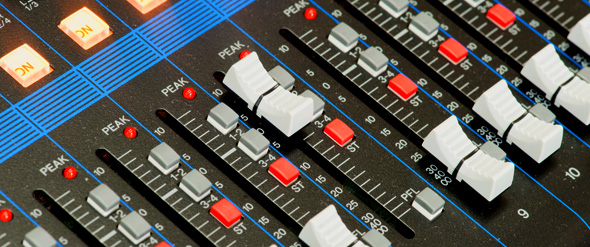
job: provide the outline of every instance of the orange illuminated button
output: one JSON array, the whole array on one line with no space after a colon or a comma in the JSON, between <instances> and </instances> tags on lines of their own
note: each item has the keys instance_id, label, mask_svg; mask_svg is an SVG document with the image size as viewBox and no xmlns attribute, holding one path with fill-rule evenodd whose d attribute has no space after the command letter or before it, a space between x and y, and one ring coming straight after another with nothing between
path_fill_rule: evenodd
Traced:
<instances>
[{"instance_id":1,"label":"orange illuminated button","mask_svg":"<svg viewBox=\"0 0 590 247\"><path fill-rule=\"evenodd\" d=\"M48 62L39 54L28 45L24 44L11 52L0 59L0 66L17 81L24 87L28 87L46 75L53 71Z\"/></svg>"},{"instance_id":2,"label":"orange illuminated button","mask_svg":"<svg viewBox=\"0 0 590 247\"><path fill-rule=\"evenodd\" d=\"M166 1L167 0L127 0L127 1L140 11L142 14L146 14Z\"/></svg>"},{"instance_id":3,"label":"orange illuminated button","mask_svg":"<svg viewBox=\"0 0 590 247\"><path fill-rule=\"evenodd\" d=\"M86 50L92 47L112 34L109 28L108 24L86 7L84 7L63 20L58 27L83 48Z\"/></svg>"}]
</instances>

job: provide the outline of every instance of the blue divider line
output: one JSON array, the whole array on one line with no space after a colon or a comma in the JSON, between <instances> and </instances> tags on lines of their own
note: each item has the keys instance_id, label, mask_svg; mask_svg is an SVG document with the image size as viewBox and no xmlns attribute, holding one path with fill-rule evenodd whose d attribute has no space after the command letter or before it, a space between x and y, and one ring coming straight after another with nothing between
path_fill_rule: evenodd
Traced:
<instances>
[{"instance_id":1,"label":"blue divider line","mask_svg":"<svg viewBox=\"0 0 590 247\"><path fill-rule=\"evenodd\" d=\"M552 196L559 202L563 205L573 213L590 229L590 227L583 218L581 218L579 214L566 204L559 198L536 180L517 165L509 159L507 157L507 160L520 170L531 179L538 185ZM444 109L451 114L455 115L443 105L426 92L422 87L418 86L418 87L424 94L429 96L432 100L438 104ZM487 141L482 137L461 119L455 116L459 122L460 122L472 132L484 141ZM390 63L388 64L399 72L403 74L401 71ZM420 12L416 7L411 4L410 5L415 11ZM309 0L313 3L320 9L322 8L312 0ZM451 38L454 38L440 28L438 29L441 30ZM365 42L361 40L364 45L369 46ZM322 9L323 12L329 15L326 11ZM335 21L340 22L338 20L334 19ZM483 63L486 65L488 64Z\"/></svg>"},{"instance_id":2,"label":"blue divider line","mask_svg":"<svg viewBox=\"0 0 590 247\"><path fill-rule=\"evenodd\" d=\"M447 196L443 194L435 187L420 175L400 158L379 141L368 132L355 121L345 113L313 87L299 75L273 54L247 33L236 24L232 20L228 19L234 26L242 32L283 66L303 82L311 89L328 103L371 138L374 141L394 157L407 168L430 187L454 206L467 217L471 220L478 226L487 233L499 243L506 247L502 242L478 222L451 200ZM316 4L317 7L321 9L321 7ZM316 3L310 0L314 4Z\"/></svg>"},{"instance_id":3,"label":"blue divider line","mask_svg":"<svg viewBox=\"0 0 590 247\"><path fill-rule=\"evenodd\" d=\"M520 22L549 44L553 45L557 51L567 58L573 63L580 68L582 68L582 65L581 65L557 46L531 26L519 16L515 14L514 14L516 18ZM496 3L501 5L505 7L500 1L496 0L494 0Z\"/></svg>"}]
</instances>

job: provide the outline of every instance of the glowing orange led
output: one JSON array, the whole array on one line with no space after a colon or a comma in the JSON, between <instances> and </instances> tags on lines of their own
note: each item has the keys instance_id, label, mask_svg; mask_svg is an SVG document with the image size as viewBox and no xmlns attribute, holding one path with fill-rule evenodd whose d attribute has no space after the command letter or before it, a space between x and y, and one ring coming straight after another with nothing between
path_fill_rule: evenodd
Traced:
<instances>
[{"instance_id":1,"label":"glowing orange led","mask_svg":"<svg viewBox=\"0 0 590 247\"><path fill-rule=\"evenodd\" d=\"M149 12L155 8L159 6L167 0L127 0L127 1L140 11L143 15Z\"/></svg>"},{"instance_id":2,"label":"glowing orange led","mask_svg":"<svg viewBox=\"0 0 590 247\"><path fill-rule=\"evenodd\" d=\"M61 22L58 27L71 38L83 48L86 50L90 48L105 39L112 34L109 28L108 24L86 7L84 7L63 20Z\"/></svg>"},{"instance_id":3,"label":"glowing orange led","mask_svg":"<svg viewBox=\"0 0 590 247\"><path fill-rule=\"evenodd\" d=\"M28 87L46 75L53 71L48 62L44 58L28 45L24 44L6 55L0 59L0 66L10 75L24 87Z\"/></svg>"}]
</instances>

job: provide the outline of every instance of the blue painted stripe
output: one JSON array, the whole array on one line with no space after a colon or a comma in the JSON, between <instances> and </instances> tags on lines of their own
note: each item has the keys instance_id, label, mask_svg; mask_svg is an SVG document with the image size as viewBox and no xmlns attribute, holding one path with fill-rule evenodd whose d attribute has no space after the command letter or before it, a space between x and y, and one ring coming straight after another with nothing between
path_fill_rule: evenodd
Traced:
<instances>
[{"instance_id":1,"label":"blue painted stripe","mask_svg":"<svg viewBox=\"0 0 590 247\"><path fill-rule=\"evenodd\" d=\"M582 2L583 2L590 7L590 1L586 0L582 0Z\"/></svg>"},{"instance_id":2,"label":"blue painted stripe","mask_svg":"<svg viewBox=\"0 0 590 247\"><path fill-rule=\"evenodd\" d=\"M205 23L203 23L197 28L188 33L186 37L190 37L188 38L182 39L178 39L163 50L166 56L171 54L181 48L188 43L192 41L197 37L201 35L209 30L224 20L219 16L215 16L215 18L211 18Z\"/></svg>"},{"instance_id":3,"label":"blue painted stripe","mask_svg":"<svg viewBox=\"0 0 590 247\"><path fill-rule=\"evenodd\" d=\"M170 8L171 10L164 15L160 17L160 21L151 23L138 29L139 34L160 51L164 54L170 53L180 48L178 44L187 42L196 38L196 34L209 29L214 25L218 24L222 20L220 15L216 12L208 5L202 1L196 1L188 2L184 1L177 4Z\"/></svg>"},{"instance_id":4,"label":"blue painted stripe","mask_svg":"<svg viewBox=\"0 0 590 247\"><path fill-rule=\"evenodd\" d=\"M243 211L241 207L237 205L232 201L215 186L212 186L213 190L214 189L222 196L226 199L240 211L244 215L258 227L271 238L279 245L284 247L284 245L280 242L264 228L254 219L248 214L244 211Z\"/></svg>"},{"instance_id":5,"label":"blue painted stripe","mask_svg":"<svg viewBox=\"0 0 590 247\"><path fill-rule=\"evenodd\" d=\"M425 183L434 190L467 217L475 224L487 233L499 243L505 246L506 245L502 242L482 225L450 199L436 188L420 175L412 168L408 165L400 158L394 153L379 141L355 121L340 109L336 105L330 101L318 91L299 75L266 48L249 34L236 24L230 19L228 19L234 26L266 52L289 71L304 83L326 102L339 112L360 129L385 150L388 152L407 168ZM309 1L329 16L332 16L327 12L320 6L312 0Z\"/></svg>"},{"instance_id":6,"label":"blue painted stripe","mask_svg":"<svg viewBox=\"0 0 590 247\"><path fill-rule=\"evenodd\" d=\"M100 51L86 60L82 62L79 66L81 68L87 68L96 67L95 64L104 60L108 57L114 52L117 51L117 48L122 46L131 41L130 36L134 35L131 33L129 33L127 34Z\"/></svg>"},{"instance_id":7,"label":"blue painted stripe","mask_svg":"<svg viewBox=\"0 0 590 247\"><path fill-rule=\"evenodd\" d=\"M51 103L59 100L64 92L74 93L78 90L76 89L82 85L74 82L76 82L83 79L75 72L74 76L68 78L67 77L68 81L62 81L61 84L56 84L56 88L49 88L52 92L45 95L41 97L36 97L34 102L32 104L28 104L28 107L22 107L20 102L16 105L28 114L42 114L50 109Z\"/></svg>"},{"instance_id":8,"label":"blue painted stripe","mask_svg":"<svg viewBox=\"0 0 590 247\"><path fill-rule=\"evenodd\" d=\"M581 65L557 46L531 26L518 15L514 14L516 18L517 19L524 25L549 44L552 44L559 53L560 53L573 63L580 68L582 68L582 65ZM494 0L496 3L501 5L505 7L500 1L496 0Z\"/></svg>"},{"instance_id":9,"label":"blue painted stripe","mask_svg":"<svg viewBox=\"0 0 590 247\"><path fill-rule=\"evenodd\" d=\"M29 105L38 101L37 99L45 97L46 95L55 91L56 90L61 90L63 89L60 84L64 81L72 80L77 74L72 70L70 70L65 73L56 79L52 81L43 87L39 89L30 95L26 97L18 103L20 107L27 108Z\"/></svg>"}]
</instances>

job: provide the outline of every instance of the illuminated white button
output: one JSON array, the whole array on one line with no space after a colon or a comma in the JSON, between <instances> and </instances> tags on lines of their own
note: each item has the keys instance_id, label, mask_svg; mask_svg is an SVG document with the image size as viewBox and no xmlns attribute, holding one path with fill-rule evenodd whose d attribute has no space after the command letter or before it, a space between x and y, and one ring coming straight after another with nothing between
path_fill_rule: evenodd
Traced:
<instances>
[{"instance_id":1,"label":"illuminated white button","mask_svg":"<svg viewBox=\"0 0 590 247\"><path fill-rule=\"evenodd\" d=\"M90 48L105 39L112 34L109 28L108 24L86 7L84 7L68 17L61 22L58 27L83 48L86 50Z\"/></svg>"},{"instance_id":2,"label":"illuminated white button","mask_svg":"<svg viewBox=\"0 0 590 247\"><path fill-rule=\"evenodd\" d=\"M39 54L28 45L24 44L11 52L0 59L0 66L10 75L24 87L28 87L46 75L53 71L48 62Z\"/></svg>"},{"instance_id":3,"label":"illuminated white button","mask_svg":"<svg viewBox=\"0 0 590 247\"><path fill-rule=\"evenodd\" d=\"M143 14L145 14L149 12L155 8L159 6L167 0L126 0L131 4Z\"/></svg>"}]
</instances>

